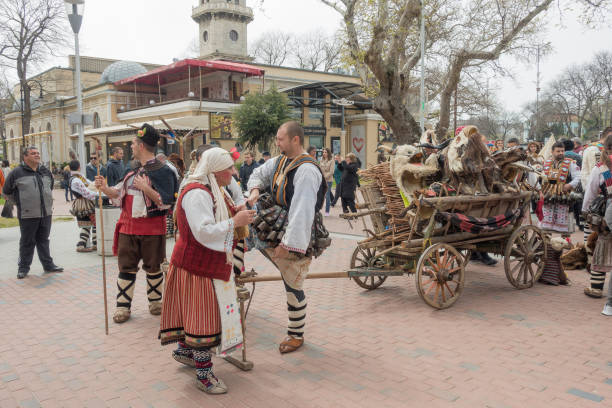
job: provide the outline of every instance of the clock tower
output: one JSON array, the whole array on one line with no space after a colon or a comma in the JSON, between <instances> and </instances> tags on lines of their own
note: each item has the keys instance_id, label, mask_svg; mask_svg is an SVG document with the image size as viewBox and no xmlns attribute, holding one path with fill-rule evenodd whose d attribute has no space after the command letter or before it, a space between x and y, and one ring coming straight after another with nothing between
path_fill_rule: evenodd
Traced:
<instances>
[{"instance_id":1,"label":"clock tower","mask_svg":"<svg viewBox=\"0 0 612 408\"><path fill-rule=\"evenodd\" d=\"M245 61L250 61L247 49L247 26L253 19L253 12L251 8L246 6L246 0L198 0L199 5L193 8L192 17L199 25L200 59L221 59Z\"/></svg>"}]
</instances>

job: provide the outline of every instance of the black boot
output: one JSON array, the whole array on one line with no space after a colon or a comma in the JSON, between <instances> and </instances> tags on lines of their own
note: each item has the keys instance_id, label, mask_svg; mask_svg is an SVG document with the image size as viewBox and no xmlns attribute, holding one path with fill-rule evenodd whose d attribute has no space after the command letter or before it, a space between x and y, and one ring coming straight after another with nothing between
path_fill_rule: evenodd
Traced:
<instances>
[{"instance_id":1,"label":"black boot","mask_svg":"<svg viewBox=\"0 0 612 408\"><path fill-rule=\"evenodd\" d=\"M492 266L497 264L497 260L491 258L487 252L481 252L480 254L481 262L486 265L488 266Z\"/></svg>"}]
</instances>

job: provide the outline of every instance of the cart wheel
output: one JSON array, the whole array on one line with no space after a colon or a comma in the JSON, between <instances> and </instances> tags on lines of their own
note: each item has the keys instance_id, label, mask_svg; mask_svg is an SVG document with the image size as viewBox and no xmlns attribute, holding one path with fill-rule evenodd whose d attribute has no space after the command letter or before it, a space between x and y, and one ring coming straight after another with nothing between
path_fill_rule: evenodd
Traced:
<instances>
[{"instance_id":1,"label":"cart wheel","mask_svg":"<svg viewBox=\"0 0 612 408\"><path fill-rule=\"evenodd\" d=\"M518 228L511 236L506 247L504 265L507 278L510 283L518 289L524 289L532 286L540 277L543 271L546 254L546 247L544 237L540 229L534 226L529 225L525 225Z\"/></svg>"},{"instance_id":2,"label":"cart wheel","mask_svg":"<svg viewBox=\"0 0 612 408\"><path fill-rule=\"evenodd\" d=\"M453 247L444 243L438 243L426 249L419 259L416 271L416 282L417 290L421 298L429 305L438 309L444 309L450 307L460 296L464 286L465 270L465 264L463 256Z\"/></svg>"},{"instance_id":3,"label":"cart wheel","mask_svg":"<svg viewBox=\"0 0 612 408\"><path fill-rule=\"evenodd\" d=\"M367 267L374 268L384 268L384 257L376 255L376 248L362 249L358 246L353 253L350 266L353 268ZM371 275L369 276L355 276L351 278L361 287L365 289L372 290L377 288L382 285L387 278L387 276L377 276Z\"/></svg>"}]
</instances>

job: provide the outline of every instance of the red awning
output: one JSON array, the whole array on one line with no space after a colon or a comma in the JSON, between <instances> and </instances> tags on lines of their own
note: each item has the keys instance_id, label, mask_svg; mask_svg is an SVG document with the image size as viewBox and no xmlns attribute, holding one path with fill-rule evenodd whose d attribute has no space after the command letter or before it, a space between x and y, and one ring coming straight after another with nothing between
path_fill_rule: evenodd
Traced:
<instances>
[{"instance_id":1,"label":"red awning","mask_svg":"<svg viewBox=\"0 0 612 408\"><path fill-rule=\"evenodd\" d=\"M171 83L186 79L191 75L192 79L200 74L206 74L217 71L224 71L242 73L248 77L253 76L262 76L265 71L254 66L240 63L224 61L214 61L190 59L185 59L166 66L160 67L144 73L115 82L116 86L135 83L138 84L153 85L162 84Z\"/></svg>"}]
</instances>

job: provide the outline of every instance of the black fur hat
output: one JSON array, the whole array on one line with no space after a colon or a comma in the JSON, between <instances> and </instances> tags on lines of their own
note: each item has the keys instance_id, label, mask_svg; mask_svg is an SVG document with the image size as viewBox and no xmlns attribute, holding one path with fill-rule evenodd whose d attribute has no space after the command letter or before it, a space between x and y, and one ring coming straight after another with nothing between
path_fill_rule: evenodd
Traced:
<instances>
[{"instance_id":1,"label":"black fur hat","mask_svg":"<svg viewBox=\"0 0 612 408\"><path fill-rule=\"evenodd\" d=\"M157 130L149 124L145 123L138 131L137 135L140 140L144 143L152 147L156 147L159 140L160 140L160 136Z\"/></svg>"}]
</instances>

